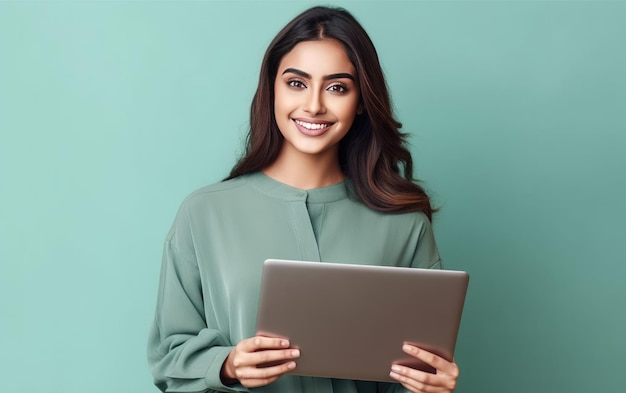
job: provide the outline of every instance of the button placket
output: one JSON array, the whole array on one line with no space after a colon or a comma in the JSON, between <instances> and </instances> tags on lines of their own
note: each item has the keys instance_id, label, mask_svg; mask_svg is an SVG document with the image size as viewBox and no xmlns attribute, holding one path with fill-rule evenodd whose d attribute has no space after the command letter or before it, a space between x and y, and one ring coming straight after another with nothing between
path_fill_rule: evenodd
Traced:
<instances>
[{"instance_id":1,"label":"button placket","mask_svg":"<svg viewBox=\"0 0 626 393\"><path fill-rule=\"evenodd\" d=\"M294 227L296 238L298 239L302 260L320 261L320 255L318 246L312 224L306 204L307 194L305 191L299 191L294 195L299 199L291 202L291 211L294 221Z\"/></svg>"}]
</instances>

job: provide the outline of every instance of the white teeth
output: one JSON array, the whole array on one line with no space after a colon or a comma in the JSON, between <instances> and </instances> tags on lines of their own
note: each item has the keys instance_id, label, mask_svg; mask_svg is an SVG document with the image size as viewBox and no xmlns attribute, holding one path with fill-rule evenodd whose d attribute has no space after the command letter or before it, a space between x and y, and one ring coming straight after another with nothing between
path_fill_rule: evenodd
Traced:
<instances>
[{"instance_id":1,"label":"white teeth","mask_svg":"<svg viewBox=\"0 0 626 393\"><path fill-rule=\"evenodd\" d=\"M293 120L297 123L305 128L312 130L317 130L328 127L331 124L327 123L310 123L299 120Z\"/></svg>"}]
</instances>

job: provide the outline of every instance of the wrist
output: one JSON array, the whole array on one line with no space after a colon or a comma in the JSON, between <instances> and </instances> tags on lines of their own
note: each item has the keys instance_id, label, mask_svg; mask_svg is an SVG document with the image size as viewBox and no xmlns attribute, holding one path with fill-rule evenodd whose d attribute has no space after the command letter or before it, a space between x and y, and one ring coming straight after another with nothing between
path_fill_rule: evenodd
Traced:
<instances>
[{"instance_id":1,"label":"wrist","mask_svg":"<svg viewBox=\"0 0 626 393\"><path fill-rule=\"evenodd\" d=\"M232 355L232 351L227 357L223 363L220 372L220 378L222 383L226 386L231 386L236 384L239 382L232 368L230 361Z\"/></svg>"}]
</instances>

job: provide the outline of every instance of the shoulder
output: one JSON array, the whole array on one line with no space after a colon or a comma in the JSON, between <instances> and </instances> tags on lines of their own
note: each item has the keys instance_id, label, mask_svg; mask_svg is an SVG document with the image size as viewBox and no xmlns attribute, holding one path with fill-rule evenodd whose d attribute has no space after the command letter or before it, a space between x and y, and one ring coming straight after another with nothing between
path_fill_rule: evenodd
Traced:
<instances>
[{"instance_id":1,"label":"shoulder","mask_svg":"<svg viewBox=\"0 0 626 393\"><path fill-rule=\"evenodd\" d=\"M213 215L210 213L221 210L234 204L236 200L249 193L249 188L244 178L236 178L208 185L193 191L187 195L179 206L174 223L175 228L185 227L202 217L207 217Z\"/></svg>"},{"instance_id":2,"label":"shoulder","mask_svg":"<svg viewBox=\"0 0 626 393\"><path fill-rule=\"evenodd\" d=\"M408 230L420 235L420 238L423 234L432 233L432 225L430 220L424 212L418 211L413 212L399 213L382 213L386 218L392 222L394 226Z\"/></svg>"},{"instance_id":3,"label":"shoulder","mask_svg":"<svg viewBox=\"0 0 626 393\"><path fill-rule=\"evenodd\" d=\"M431 222L425 213L421 211L401 212L390 212L378 210L368 206L356 197L351 197L349 204L351 204L353 209L358 210L361 215L363 216L379 222L387 222L391 224L405 226L417 226L421 227L424 226L430 228Z\"/></svg>"},{"instance_id":4,"label":"shoulder","mask_svg":"<svg viewBox=\"0 0 626 393\"><path fill-rule=\"evenodd\" d=\"M353 205L353 208L361 211L361 213L379 220L385 220L393 222L401 223L430 224L430 220L425 212L417 210L417 211L400 212L394 211L383 211L367 205L359 195L352 179L348 178L346 182L346 186L350 202L349 203Z\"/></svg>"},{"instance_id":5,"label":"shoulder","mask_svg":"<svg viewBox=\"0 0 626 393\"><path fill-rule=\"evenodd\" d=\"M227 212L237 212L242 202L249 198L251 188L243 176L228 180L208 185L195 190L186 196L180 204L167 237L168 241L173 242L178 249L192 249L192 237L204 234L210 225L220 222L220 218Z\"/></svg>"},{"instance_id":6,"label":"shoulder","mask_svg":"<svg viewBox=\"0 0 626 393\"><path fill-rule=\"evenodd\" d=\"M425 213L420 211L406 212L386 212L374 209L365 205L363 202L355 198L348 198L340 203L332 213L340 217L343 223L352 227L356 231L367 232L376 227L377 234L381 231L397 234L400 236L431 236L433 230L431 222Z\"/></svg>"},{"instance_id":7,"label":"shoulder","mask_svg":"<svg viewBox=\"0 0 626 393\"><path fill-rule=\"evenodd\" d=\"M238 178L231 179L216 183L210 184L193 191L187 196L183 202L183 204L192 202L196 200L200 200L219 196L225 194L235 193L246 185L246 181L241 177L236 177Z\"/></svg>"},{"instance_id":8,"label":"shoulder","mask_svg":"<svg viewBox=\"0 0 626 393\"><path fill-rule=\"evenodd\" d=\"M205 209L211 206L219 207L223 208L237 203L240 199L245 198L252 192L250 184L245 175L240 177L208 185L193 191L184 199L181 205L181 210L190 210Z\"/></svg>"}]
</instances>

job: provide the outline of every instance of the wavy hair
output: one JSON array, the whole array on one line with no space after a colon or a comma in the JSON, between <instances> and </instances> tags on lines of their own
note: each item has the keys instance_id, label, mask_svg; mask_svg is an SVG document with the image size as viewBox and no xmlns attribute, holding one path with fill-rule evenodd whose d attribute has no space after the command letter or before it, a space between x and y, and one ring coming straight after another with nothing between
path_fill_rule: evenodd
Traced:
<instances>
[{"instance_id":1,"label":"wavy hair","mask_svg":"<svg viewBox=\"0 0 626 393\"><path fill-rule=\"evenodd\" d=\"M435 210L431 207L430 199L423 188L413 178L413 160L406 146L406 134L399 131L402 125L393 116L390 97L382 69L374 45L366 32L356 19L345 9L318 6L309 9L299 15L286 25L271 42L263 58L258 86L251 105L250 126L244 154L235 165L226 179L261 170L276 161L284 139L277 125L274 113L274 84L280 60L300 42L332 38L341 42L356 71L361 94L363 113L356 116L351 128L339 145L339 163L344 174L352 180L358 197L370 208L385 212L403 212L422 211L430 220Z\"/></svg>"}]
</instances>

